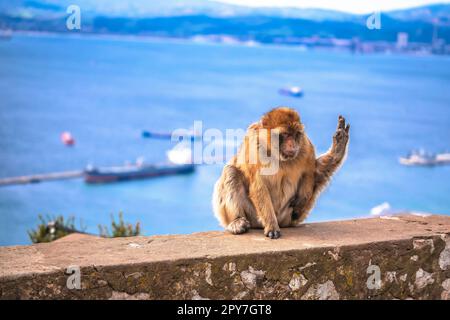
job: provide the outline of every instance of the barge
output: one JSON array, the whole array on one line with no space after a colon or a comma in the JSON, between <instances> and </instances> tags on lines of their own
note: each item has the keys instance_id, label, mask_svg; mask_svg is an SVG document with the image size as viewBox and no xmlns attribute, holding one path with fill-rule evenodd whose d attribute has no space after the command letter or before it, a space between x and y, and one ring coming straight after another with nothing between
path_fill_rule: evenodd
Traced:
<instances>
[{"instance_id":1,"label":"barge","mask_svg":"<svg viewBox=\"0 0 450 320\"><path fill-rule=\"evenodd\" d=\"M100 183L105 183L141 179L171 175L184 174L195 172L195 164L172 164L150 165L144 165L134 164L130 165L111 167L105 167L101 168L89 167L84 170L84 181L91 184Z\"/></svg>"}]
</instances>

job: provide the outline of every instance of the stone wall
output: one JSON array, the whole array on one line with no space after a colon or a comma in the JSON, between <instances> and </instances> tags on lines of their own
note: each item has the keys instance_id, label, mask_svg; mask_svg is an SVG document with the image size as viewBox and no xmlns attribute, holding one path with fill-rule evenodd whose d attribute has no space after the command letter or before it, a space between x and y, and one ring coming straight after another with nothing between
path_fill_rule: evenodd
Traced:
<instances>
[{"instance_id":1,"label":"stone wall","mask_svg":"<svg viewBox=\"0 0 450 320\"><path fill-rule=\"evenodd\" d=\"M49 244L0 248L0 298L5 299L450 299L450 216L426 216L402 215L400 216L305 224L297 228L282 229L282 238L273 241L264 237L261 230L254 230L247 234L236 236L221 232L211 232L181 235L105 239L86 236L72 235Z\"/></svg>"}]
</instances>

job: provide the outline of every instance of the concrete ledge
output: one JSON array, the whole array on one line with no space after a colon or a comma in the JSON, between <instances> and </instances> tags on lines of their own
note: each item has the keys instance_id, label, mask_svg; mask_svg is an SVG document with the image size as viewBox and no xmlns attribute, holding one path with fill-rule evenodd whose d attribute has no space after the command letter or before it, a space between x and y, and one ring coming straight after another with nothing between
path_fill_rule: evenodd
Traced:
<instances>
[{"instance_id":1,"label":"concrete ledge","mask_svg":"<svg viewBox=\"0 0 450 320\"><path fill-rule=\"evenodd\" d=\"M296 228L282 229L282 239L271 240L264 237L261 230L254 230L247 234L236 236L221 232L209 232L196 234L106 239L91 237L80 237L44 244L0 248L0 298L6 299L288 299L450 299L450 216L402 216L306 224ZM75 278L65 273L69 266L80 267L81 289L69 289L67 283ZM377 283L377 267L380 277Z\"/></svg>"}]
</instances>

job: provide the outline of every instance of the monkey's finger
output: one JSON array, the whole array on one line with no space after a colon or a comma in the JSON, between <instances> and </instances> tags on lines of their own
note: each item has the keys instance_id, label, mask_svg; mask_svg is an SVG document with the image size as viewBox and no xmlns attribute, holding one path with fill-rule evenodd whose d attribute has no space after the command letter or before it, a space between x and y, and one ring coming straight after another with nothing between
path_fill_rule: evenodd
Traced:
<instances>
[{"instance_id":1,"label":"monkey's finger","mask_svg":"<svg viewBox=\"0 0 450 320\"><path fill-rule=\"evenodd\" d=\"M347 124L345 128L346 133L349 133L350 125L351 124Z\"/></svg>"},{"instance_id":2,"label":"monkey's finger","mask_svg":"<svg viewBox=\"0 0 450 320\"><path fill-rule=\"evenodd\" d=\"M337 130L342 129L346 128L345 127L345 118L341 115L339 115Z\"/></svg>"}]
</instances>

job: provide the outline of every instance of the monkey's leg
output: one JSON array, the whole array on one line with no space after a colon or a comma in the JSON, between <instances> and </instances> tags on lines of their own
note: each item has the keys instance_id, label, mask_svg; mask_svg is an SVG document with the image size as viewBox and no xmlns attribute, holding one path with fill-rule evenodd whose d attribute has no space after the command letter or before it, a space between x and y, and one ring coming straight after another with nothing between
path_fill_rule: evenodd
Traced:
<instances>
[{"instance_id":1,"label":"monkey's leg","mask_svg":"<svg viewBox=\"0 0 450 320\"><path fill-rule=\"evenodd\" d=\"M268 237L272 239L278 239L281 235L280 230L271 199L269 191L264 183L259 176L255 176L252 182L249 187L249 196L256 210L257 215L264 228L264 234Z\"/></svg>"},{"instance_id":2,"label":"monkey's leg","mask_svg":"<svg viewBox=\"0 0 450 320\"><path fill-rule=\"evenodd\" d=\"M296 225L302 222L314 205L317 198L320 193L343 162L345 158L349 139L349 133L350 125L345 123L345 119L341 116L339 116L336 132L333 137L333 142L331 147L327 152L316 159L316 167L312 183L307 183L305 180L300 187L300 192L304 187L303 195L300 193L294 201L293 206L292 225Z\"/></svg>"},{"instance_id":3,"label":"monkey's leg","mask_svg":"<svg viewBox=\"0 0 450 320\"><path fill-rule=\"evenodd\" d=\"M219 180L216 184L213 197L213 205L216 217L217 217L225 229L234 234L241 234L246 232L250 227L250 223L246 216L246 211L249 213L254 210L253 206L248 197L245 185L245 179L241 171L233 165L226 165Z\"/></svg>"}]
</instances>

